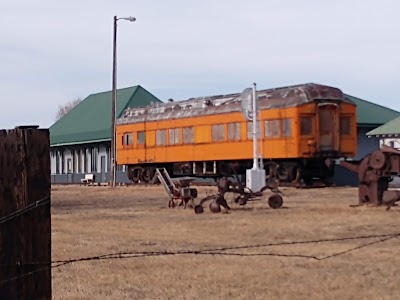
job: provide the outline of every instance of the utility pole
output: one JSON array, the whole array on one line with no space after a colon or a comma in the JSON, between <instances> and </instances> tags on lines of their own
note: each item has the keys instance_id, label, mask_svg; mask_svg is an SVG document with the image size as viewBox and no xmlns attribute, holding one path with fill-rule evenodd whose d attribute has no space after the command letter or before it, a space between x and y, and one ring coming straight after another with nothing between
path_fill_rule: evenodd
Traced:
<instances>
[{"instance_id":1,"label":"utility pole","mask_svg":"<svg viewBox=\"0 0 400 300\"><path fill-rule=\"evenodd\" d=\"M126 20L132 22L136 22L136 18L130 17L119 18L116 16L114 16L113 21L113 56L112 79L112 101L111 124L111 151L110 155L111 169L111 187L115 189L116 181L116 125L115 127L116 115L117 91L116 92L117 69L117 53L116 55L117 47L117 23L119 19Z\"/></svg>"}]
</instances>

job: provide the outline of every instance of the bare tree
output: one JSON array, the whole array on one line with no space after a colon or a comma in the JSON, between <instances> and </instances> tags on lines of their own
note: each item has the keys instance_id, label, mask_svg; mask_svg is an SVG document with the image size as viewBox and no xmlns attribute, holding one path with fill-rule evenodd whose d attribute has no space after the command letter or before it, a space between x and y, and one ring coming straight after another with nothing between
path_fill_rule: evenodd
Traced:
<instances>
[{"instance_id":1,"label":"bare tree","mask_svg":"<svg viewBox=\"0 0 400 300\"><path fill-rule=\"evenodd\" d=\"M58 110L56 114L55 119L57 121L60 119L70 111L82 101L82 99L78 97L77 99L73 100L70 101L63 105L59 105Z\"/></svg>"}]
</instances>

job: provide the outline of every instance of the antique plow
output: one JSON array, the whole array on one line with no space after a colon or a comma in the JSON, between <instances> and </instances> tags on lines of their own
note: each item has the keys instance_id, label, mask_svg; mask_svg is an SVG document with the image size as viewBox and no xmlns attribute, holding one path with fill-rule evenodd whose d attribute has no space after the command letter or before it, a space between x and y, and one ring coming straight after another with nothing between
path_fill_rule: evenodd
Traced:
<instances>
[{"instance_id":1,"label":"antique plow","mask_svg":"<svg viewBox=\"0 0 400 300\"><path fill-rule=\"evenodd\" d=\"M229 211L231 208L226 201L225 197L227 193L232 193L236 194L234 202L242 206L247 204L247 202L251 201L260 200L264 198L264 194L268 191L270 191L274 194L268 197L268 203L270 207L276 209L281 207L283 203L283 199L276 183L271 183L267 185L257 192L254 192L247 188L242 185L239 181L235 184L227 178L223 178L218 181L217 188L218 186L218 192L215 194L209 195L201 200L199 204L194 207L195 214L199 214L204 212L203 205L207 202L211 201L209 208L211 212L216 213L220 212L222 207Z\"/></svg>"}]
</instances>

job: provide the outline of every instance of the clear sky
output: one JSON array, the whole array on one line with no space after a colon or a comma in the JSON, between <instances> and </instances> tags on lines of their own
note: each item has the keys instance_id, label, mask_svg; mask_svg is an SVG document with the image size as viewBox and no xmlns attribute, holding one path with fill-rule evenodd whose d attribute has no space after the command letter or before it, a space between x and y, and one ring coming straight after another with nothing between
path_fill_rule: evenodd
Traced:
<instances>
[{"instance_id":1,"label":"clear sky","mask_svg":"<svg viewBox=\"0 0 400 300\"><path fill-rule=\"evenodd\" d=\"M52 126L59 105L79 97L83 99L90 94L110 90L112 86L112 32L113 16L126 17L131 15L137 18L137 22L118 21L118 89L139 84L164 101L170 98L178 100L193 97L238 92L256 82L260 89L312 82L339 87L344 92L400 111L400 16L400 1L394 0L248 0L156 1L114 0L73 0L65 1L43 0L0 0L0 89L1 93L0 128L11 128L23 124L37 124L43 127Z\"/></svg>"}]
</instances>

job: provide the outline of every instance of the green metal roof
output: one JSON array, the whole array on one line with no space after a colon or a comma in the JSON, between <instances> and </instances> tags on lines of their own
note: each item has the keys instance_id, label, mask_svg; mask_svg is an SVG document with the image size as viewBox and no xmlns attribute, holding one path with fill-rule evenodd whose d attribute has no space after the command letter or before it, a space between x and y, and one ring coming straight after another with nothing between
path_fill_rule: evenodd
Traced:
<instances>
[{"instance_id":1,"label":"green metal roof","mask_svg":"<svg viewBox=\"0 0 400 300\"><path fill-rule=\"evenodd\" d=\"M90 95L58 121L50 127L50 146L78 144L94 142L106 141L111 139L111 116L112 92L109 91ZM140 86L135 86L117 90L117 97L116 114L118 118L127 107L135 107L146 106L153 102L161 102L159 99Z\"/></svg>"},{"instance_id":2,"label":"green metal roof","mask_svg":"<svg viewBox=\"0 0 400 300\"><path fill-rule=\"evenodd\" d=\"M400 112L396 111L374 103L349 95L344 95L349 99L354 102L357 106L357 124L365 127L369 126L374 127L384 124L400 116Z\"/></svg>"},{"instance_id":3,"label":"green metal roof","mask_svg":"<svg viewBox=\"0 0 400 300\"><path fill-rule=\"evenodd\" d=\"M367 133L368 136L397 135L395 136L400 135L400 117L397 117L389 122Z\"/></svg>"}]
</instances>

